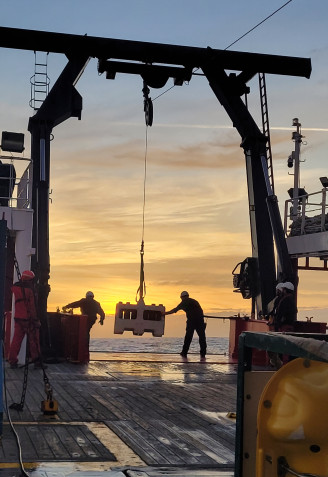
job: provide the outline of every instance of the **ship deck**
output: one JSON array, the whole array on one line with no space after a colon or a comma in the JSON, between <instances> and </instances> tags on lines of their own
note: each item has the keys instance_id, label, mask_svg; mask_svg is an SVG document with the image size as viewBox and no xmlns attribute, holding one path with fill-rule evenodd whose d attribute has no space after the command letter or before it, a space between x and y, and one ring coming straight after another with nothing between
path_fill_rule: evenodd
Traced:
<instances>
[{"instance_id":1,"label":"ship deck","mask_svg":"<svg viewBox=\"0 0 328 477\"><path fill-rule=\"evenodd\" d=\"M222 355L208 355L206 362L200 362L198 355L191 355L186 362L178 355L146 353L98 353L92 352L89 364L77 364L64 361L47 365L46 373L53 390L53 398L58 401L59 409L57 415L44 415L40 409L41 401L46 399L42 370L29 369L26 397L23 411L10 410L10 417L15 431L19 437L22 459L26 471L34 477L55 476L94 475L106 472L109 476L152 477L163 475L208 477L214 475L233 476L234 461L235 417L228 414L236 411L237 374L235 365ZM0 448L0 477L21 475L19 463L19 448L7 414L4 412L3 433ZM20 402L25 368L11 369L5 364L5 395L7 405Z\"/></svg>"}]
</instances>

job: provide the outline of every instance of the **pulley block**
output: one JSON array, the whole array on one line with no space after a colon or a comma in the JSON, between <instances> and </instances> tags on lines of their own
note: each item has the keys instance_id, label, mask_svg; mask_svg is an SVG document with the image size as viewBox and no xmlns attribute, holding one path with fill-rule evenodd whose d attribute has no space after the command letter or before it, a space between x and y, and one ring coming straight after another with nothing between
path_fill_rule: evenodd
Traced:
<instances>
[{"instance_id":1,"label":"pulley block","mask_svg":"<svg viewBox=\"0 0 328 477\"><path fill-rule=\"evenodd\" d=\"M152 126L153 122L153 105L152 101L150 97L148 97L144 102L144 106L145 118L146 126Z\"/></svg>"}]
</instances>

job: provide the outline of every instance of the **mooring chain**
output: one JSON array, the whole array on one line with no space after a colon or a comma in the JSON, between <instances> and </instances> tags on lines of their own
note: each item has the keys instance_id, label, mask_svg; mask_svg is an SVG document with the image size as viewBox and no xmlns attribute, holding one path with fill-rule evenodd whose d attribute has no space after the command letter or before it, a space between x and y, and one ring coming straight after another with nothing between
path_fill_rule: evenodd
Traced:
<instances>
[{"instance_id":1,"label":"mooring chain","mask_svg":"<svg viewBox=\"0 0 328 477\"><path fill-rule=\"evenodd\" d=\"M28 341L27 339L26 348L26 353L24 369L23 384L21 398L20 403L13 403L8 407L11 409L17 410L18 411L22 411L24 407L25 400L27 388L29 367L28 364L28 354L29 356L28 349Z\"/></svg>"},{"instance_id":2,"label":"mooring chain","mask_svg":"<svg viewBox=\"0 0 328 477\"><path fill-rule=\"evenodd\" d=\"M14 264L18 280L22 279L21 278L21 275L18 263L16 257L15 253L14 255L14 259L13 257L14 263Z\"/></svg>"},{"instance_id":3,"label":"mooring chain","mask_svg":"<svg viewBox=\"0 0 328 477\"><path fill-rule=\"evenodd\" d=\"M50 402L52 399L53 391L48 378L44 370L43 370L44 388L45 392L47 396L47 398Z\"/></svg>"}]
</instances>

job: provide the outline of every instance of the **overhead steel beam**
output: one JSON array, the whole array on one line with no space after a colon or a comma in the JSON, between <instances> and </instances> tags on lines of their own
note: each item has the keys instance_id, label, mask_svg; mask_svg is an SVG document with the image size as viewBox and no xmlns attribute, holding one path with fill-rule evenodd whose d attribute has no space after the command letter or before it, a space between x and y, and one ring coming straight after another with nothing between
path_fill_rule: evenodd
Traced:
<instances>
[{"instance_id":1,"label":"overhead steel beam","mask_svg":"<svg viewBox=\"0 0 328 477\"><path fill-rule=\"evenodd\" d=\"M190 82L192 75L192 68L186 68L158 65L153 65L131 62L100 60L98 61L98 72L103 74L106 70L106 79L114 79L116 74L117 73L136 74L141 76L146 82L148 86L155 88L162 88L170 77L174 78L174 84L177 86L182 85L184 81Z\"/></svg>"},{"instance_id":2,"label":"overhead steel beam","mask_svg":"<svg viewBox=\"0 0 328 477\"><path fill-rule=\"evenodd\" d=\"M209 62L227 70L257 72L293 76L299 76L309 78L311 74L311 60L306 58L291 57L285 56L221 50L215 49L125 40L88 36L39 31L4 27L0 27L0 47L15 49L61 53L68 57L84 55L101 59L107 59L111 58L124 60L137 61L151 64L155 63L177 65L182 65L186 67L202 67L205 63Z\"/></svg>"}]
</instances>

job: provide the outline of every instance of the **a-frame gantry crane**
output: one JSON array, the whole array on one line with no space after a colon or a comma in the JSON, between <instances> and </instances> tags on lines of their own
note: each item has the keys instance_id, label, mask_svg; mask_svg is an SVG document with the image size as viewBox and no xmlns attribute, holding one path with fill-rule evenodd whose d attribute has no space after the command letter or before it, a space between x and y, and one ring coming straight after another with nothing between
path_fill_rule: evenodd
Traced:
<instances>
[{"instance_id":1,"label":"a-frame gantry crane","mask_svg":"<svg viewBox=\"0 0 328 477\"><path fill-rule=\"evenodd\" d=\"M252 243L252 253L256 263L256 284L255 298L258 312L266 313L268 304L275 295L276 271L274 247L275 241L282 278L293 280L293 271L287 249L276 198L270 188L266 158L266 147L267 139L257 126L241 97L248 90L247 82L258 73L297 76L309 78L311 73L311 59L202 48L75 35L0 27L0 47L27 50L61 53L67 55L68 63L37 113L30 119L28 128L32 135L33 183L33 195L32 206L34 210L33 243L36 253L32 260L32 268L37 275L40 318L42 322L46 321L50 266L49 257L48 211L50 166L50 139L53 128L70 117L81 117L82 99L75 86L90 57L99 58L98 69L102 72L106 71L108 78L114 78L116 73L140 74L149 87L162 87L171 76L178 85L190 79L195 68L200 68L206 77L215 95L228 114L241 139L241 147L245 150Z\"/></svg>"}]
</instances>

